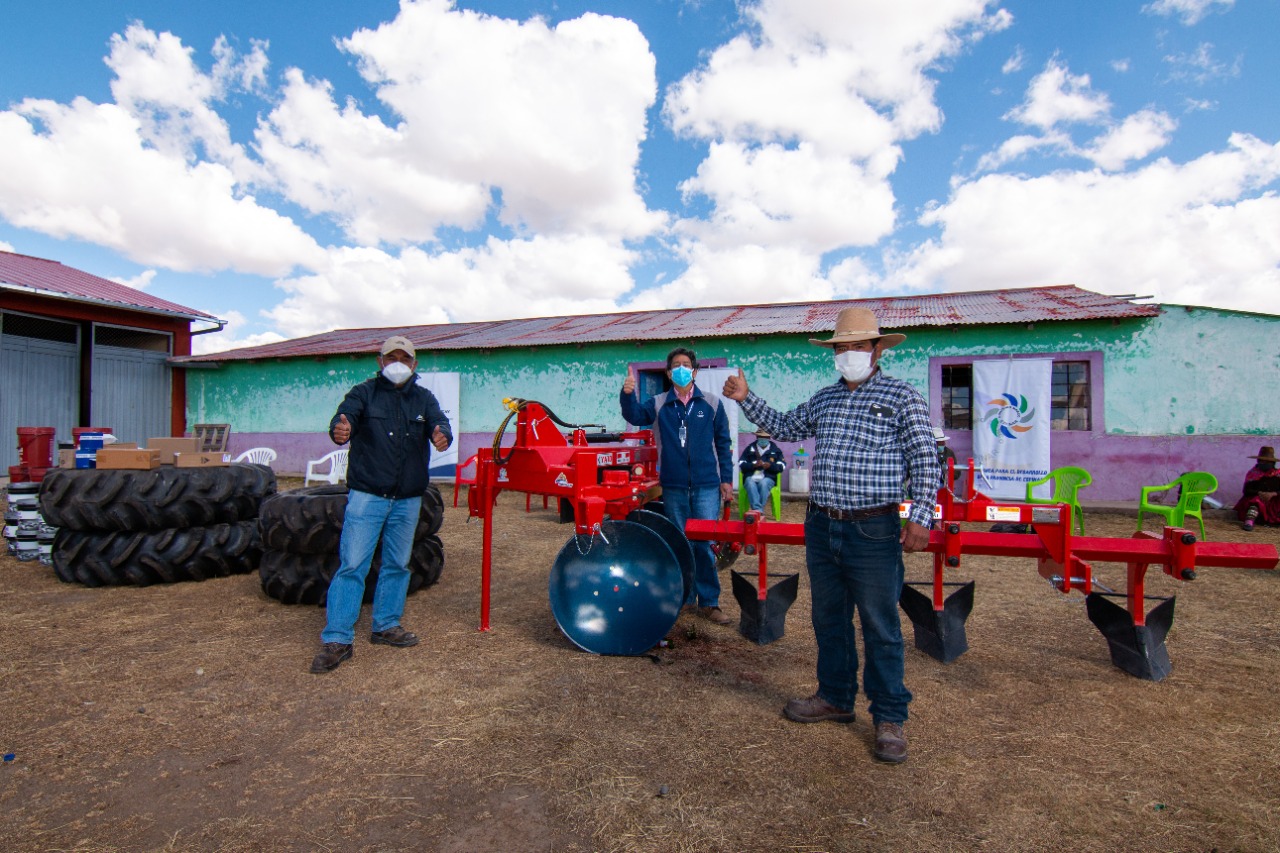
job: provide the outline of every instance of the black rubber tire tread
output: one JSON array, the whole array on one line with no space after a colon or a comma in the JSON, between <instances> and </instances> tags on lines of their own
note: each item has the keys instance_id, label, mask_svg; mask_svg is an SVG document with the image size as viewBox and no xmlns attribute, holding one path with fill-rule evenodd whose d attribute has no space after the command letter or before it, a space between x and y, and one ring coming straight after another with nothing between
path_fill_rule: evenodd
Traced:
<instances>
[{"instance_id":1,"label":"black rubber tire tread","mask_svg":"<svg viewBox=\"0 0 1280 853\"><path fill-rule=\"evenodd\" d=\"M444 510L444 500L438 488L433 484L429 484L423 496L419 527L415 534L415 538L427 535L436 535L442 526Z\"/></svg>"},{"instance_id":2,"label":"black rubber tire tread","mask_svg":"<svg viewBox=\"0 0 1280 853\"><path fill-rule=\"evenodd\" d=\"M47 524L74 531L131 532L200 527L240 522L256 518L262 501L277 492L276 474L267 466L249 463L234 463L228 466L178 469L172 466L143 470L51 469L45 477L40 492L40 510Z\"/></svg>"},{"instance_id":3,"label":"black rubber tire tread","mask_svg":"<svg viewBox=\"0 0 1280 853\"><path fill-rule=\"evenodd\" d=\"M348 492L347 486L325 485L278 493L263 501L259 509L259 528L264 549L300 554L336 554L339 548ZM415 542L438 533L443 523L444 501L437 487L430 484L423 496L418 523L415 532Z\"/></svg>"},{"instance_id":4,"label":"black rubber tire tread","mask_svg":"<svg viewBox=\"0 0 1280 853\"><path fill-rule=\"evenodd\" d=\"M201 580L251 572L258 567L261 551L255 520L201 527L174 528L158 531L106 532L59 529L52 547L53 568L57 577L64 582L76 582L88 586L126 585L147 586L151 584Z\"/></svg>"},{"instance_id":5,"label":"black rubber tire tread","mask_svg":"<svg viewBox=\"0 0 1280 853\"><path fill-rule=\"evenodd\" d=\"M259 565L260 581L265 594L286 604L325 605L329 583L340 566L339 554L299 554L274 550L264 550ZM408 595L438 581L444 565L443 544L437 535L425 535L416 537L409 563L410 577ZM380 545L373 557L369 573L366 579L363 602L372 603L381 562Z\"/></svg>"},{"instance_id":6,"label":"black rubber tire tread","mask_svg":"<svg viewBox=\"0 0 1280 853\"><path fill-rule=\"evenodd\" d=\"M298 554L336 554L345 513L348 491L347 486L325 485L304 488L278 493L263 501L259 509L258 524L264 550L283 551Z\"/></svg>"}]
</instances>

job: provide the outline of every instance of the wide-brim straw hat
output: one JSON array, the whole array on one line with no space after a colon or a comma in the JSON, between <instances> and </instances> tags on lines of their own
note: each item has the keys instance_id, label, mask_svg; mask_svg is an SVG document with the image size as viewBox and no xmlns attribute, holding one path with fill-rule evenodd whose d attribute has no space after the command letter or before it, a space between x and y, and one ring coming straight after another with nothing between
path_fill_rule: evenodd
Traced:
<instances>
[{"instance_id":1,"label":"wide-brim straw hat","mask_svg":"<svg viewBox=\"0 0 1280 853\"><path fill-rule=\"evenodd\" d=\"M810 343L821 346L833 347L837 344L850 343L879 339L884 348L893 347L905 340L907 336L897 333L881 334L878 319L872 310L864 308L846 308L839 312L832 337L828 339L810 339Z\"/></svg>"},{"instance_id":2,"label":"wide-brim straw hat","mask_svg":"<svg viewBox=\"0 0 1280 853\"><path fill-rule=\"evenodd\" d=\"M754 434L756 437L767 438L771 438L771 433L762 428L756 430Z\"/></svg>"},{"instance_id":3,"label":"wide-brim straw hat","mask_svg":"<svg viewBox=\"0 0 1280 853\"><path fill-rule=\"evenodd\" d=\"M1260 461L1268 462L1275 462L1277 461L1274 448L1270 446L1262 446L1258 455L1247 457L1256 459Z\"/></svg>"},{"instance_id":4,"label":"wide-brim straw hat","mask_svg":"<svg viewBox=\"0 0 1280 853\"><path fill-rule=\"evenodd\" d=\"M932 430L935 442L945 442L949 440L949 438L941 428L935 427Z\"/></svg>"}]
</instances>

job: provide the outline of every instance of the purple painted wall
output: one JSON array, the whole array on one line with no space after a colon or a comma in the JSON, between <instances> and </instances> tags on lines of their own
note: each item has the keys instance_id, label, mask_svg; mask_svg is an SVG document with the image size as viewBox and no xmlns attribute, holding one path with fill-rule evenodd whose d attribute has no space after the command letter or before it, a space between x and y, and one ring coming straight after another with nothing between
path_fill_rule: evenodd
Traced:
<instances>
[{"instance_id":1,"label":"purple painted wall","mask_svg":"<svg viewBox=\"0 0 1280 853\"><path fill-rule=\"evenodd\" d=\"M1053 433L1051 449L1051 467L1078 466L1094 473L1094 482L1080 493L1082 501L1138 501L1141 486L1168 483L1184 472L1194 470L1208 471L1216 476L1220 486L1214 497L1230 508L1239 498L1245 472L1255 463L1248 457L1257 454L1261 445L1280 446L1280 436L1130 436L1064 432ZM336 448L324 433L233 433L228 446L234 455L253 447L268 446L279 454L273 467L278 474L303 475L308 460L316 459ZM493 436L489 433L464 433L459 439L459 459L465 461L481 447L491 447ZM972 434L968 431L949 430L949 444L961 463L972 455ZM813 441L797 443L777 442L784 452L790 468L795 450L802 444L812 459ZM739 433L739 449L754 439L752 432ZM1108 472L1105 479L1097 474L1102 471ZM445 472L432 470L437 477Z\"/></svg>"},{"instance_id":2,"label":"purple painted wall","mask_svg":"<svg viewBox=\"0 0 1280 853\"><path fill-rule=\"evenodd\" d=\"M1081 501L1138 501L1141 487L1168 483L1186 471L1208 471L1218 479L1219 487L1214 497L1229 508L1240 498L1244 475L1255 463L1249 456L1257 454L1261 445L1280 446L1280 436L1232 435L1206 436L1134 436L1055 431L1051 439L1051 467L1076 466L1089 470L1094 477L1092 484L1080 492ZM972 456L972 432L963 430L948 430L949 444L960 462Z\"/></svg>"}]
</instances>

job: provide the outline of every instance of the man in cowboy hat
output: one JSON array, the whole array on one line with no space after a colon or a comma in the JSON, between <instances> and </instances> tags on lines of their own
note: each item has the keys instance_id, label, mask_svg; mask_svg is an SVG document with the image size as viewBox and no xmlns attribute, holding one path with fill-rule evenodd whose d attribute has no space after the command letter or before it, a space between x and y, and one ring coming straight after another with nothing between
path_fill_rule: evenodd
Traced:
<instances>
[{"instance_id":1,"label":"man in cowboy hat","mask_svg":"<svg viewBox=\"0 0 1280 853\"><path fill-rule=\"evenodd\" d=\"M952 449L948 447L946 443L949 438L941 428L935 427L932 430L936 446L936 450L938 457L944 476L947 469L947 461L956 459L956 455Z\"/></svg>"},{"instance_id":2,"label":"man in cowboy hat","mask_svg":"<svg viewBox=\"0 0 1280 853\"><path fill-rule=\"evenodd\" d=\"M941 474L926 401L910 384L883 375L878 365L883 352L905 340L904 334L882 334L875 313L863 307L840 310L832 337L810 340L813 344L831 348L841 378L784 415L751 392L741 370L726 382L723 395L739 402L746 417L787 442L816 437L810 502L805 524L806 559L812 594L812 619L818 647L817 690L811 697L788 701L783 713L794 722L853 722L858 663L853 615L857 610L864 642L863 684L875 729L875 758L897 764L908 757L904 727L911 695L904 683L905 651L897 605L904 578L903 552L926 549ZM913 504L908 521L900 529L898 511L907 477Z\"/></svg>"},{"instance_id":3,"label":"man in cowboy hat","mask_svg":"<svg viewBox=\"0 0 1280 853\"><path fill-rule=\"evenodd\" d=\"M784 457L780 448L770 440L770 433L762 428L755 431L756 441L747 446L740 456L739 466L750 509L762 512L777 481L785 467Z\"/></svg>"},{"instance_id":4,"label":"man in cowboy hat","mask_svg":"<svg viewBox=\"0 0 1280 853\"><path fill-rule=\"evenodd\" d=\"M381 564L373 599L370 643L404 648L418 644L418 637L399 625L411 577L408 566L420 513L421 499L429 484L428 473L431 446L443 452L453 441L449 422L431 391L414 381L417 363L413 343L398 334L383 342L377 358L380 373L350 389L330 423L329 434L335 444L351 443L348 471L349 491L339 546L340 566L331 579L327 594L326 625L321 634L322 647L312 661L311 673L322 674L331 671L353 655L354 626L358 619L373 554L381 539Z\"/></svg>"},{"instance_id":5,"label":"man in cowboy hat","mask_svg":"<svg viewBox=\"0 0 1280 853\"><path fill-rule=\"evenodd\" d=\"M1246 473L1243 488L1243 495L1235 509L1245 531L1253 531L1255 523L1280 524L1280 473L1276 469L1276 456L1273 446L1263 446L1257 455L1250 457L1256 460L1256 465Z\"/></svg>"}]
</instances>

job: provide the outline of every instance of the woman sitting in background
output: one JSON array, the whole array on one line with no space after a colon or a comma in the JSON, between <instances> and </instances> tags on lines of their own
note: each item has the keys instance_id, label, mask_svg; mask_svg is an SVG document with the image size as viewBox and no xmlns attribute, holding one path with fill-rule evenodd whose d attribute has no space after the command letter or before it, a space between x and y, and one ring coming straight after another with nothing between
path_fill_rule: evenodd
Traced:
<instances>
[{"instance_id":1,"label":"woman sitting in background","mask_svg":"<svg viewBox=\"0 0 1280 853\"><path fill-rule=\"evenodd\" d=\"M1245 531L1252 531L1256 522L1267 524L1280 524L1280 473L1276 469L1276 458L1273 446L1263 446L1258 455L1251 457L1257 460L1257 464L1246 473L1243 489L1243 496L1236 505L1235 509Z\"/></svg>"}]
</instances>

